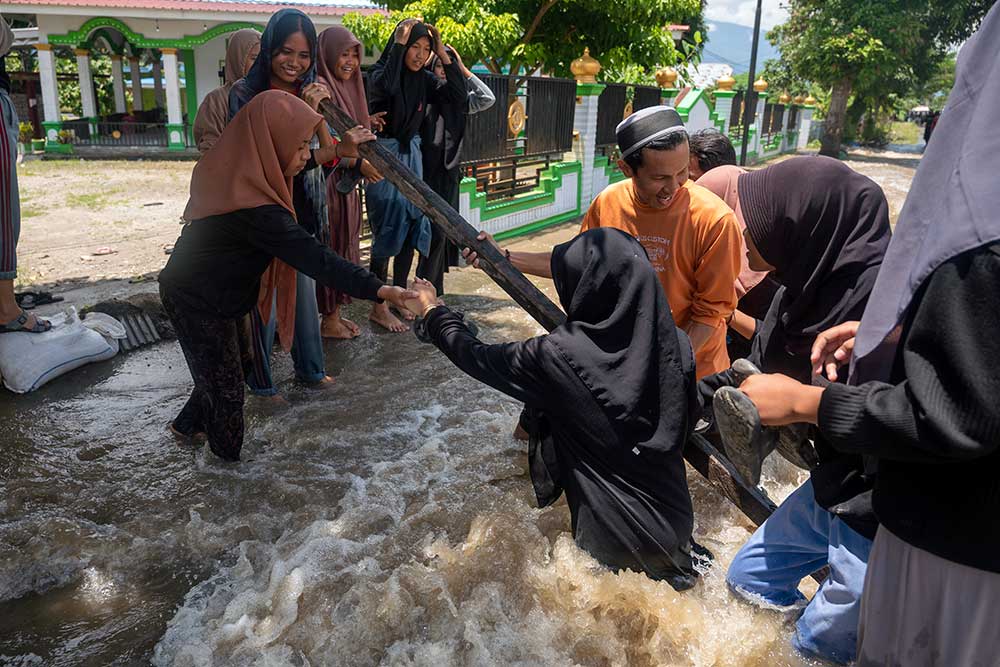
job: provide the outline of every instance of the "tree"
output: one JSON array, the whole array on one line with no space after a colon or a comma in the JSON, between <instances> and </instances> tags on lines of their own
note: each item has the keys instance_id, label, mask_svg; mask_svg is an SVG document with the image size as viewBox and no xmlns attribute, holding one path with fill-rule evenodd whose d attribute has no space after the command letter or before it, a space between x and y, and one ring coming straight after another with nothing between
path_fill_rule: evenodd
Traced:
<instances>
[{"instance_id":1,"label":"tree","mask_svg":"<svg viewBox=\"0 0 1000 667\"><path fill-rule=\"evenodd\" d=\"M843 0L790 0L788 21L772 30L767 38L781 50L783 61L794 76L819 84L831 90L820 154L835 156L839 154L849 103L853 95L852 117L856 119L885 110L894 95L901 95L938 66L946 49L969 35L992 4L992 0Z\"/></svg>"},{"instance_id":2,"label":"tree","mask_svg":"<svg viewBox=\"0 0 1000 667\"><path fill-rule=\"evenodd\" d=\"M608 65L610 70L623 76L643 76L659 65L675 64L680 56L665 26L681 21L700 26L702 19L702 0L623 0L613 3L602 0L422 0L415 2L389 0L389 16L349 14L343 22L363 43L381 48L388 42L395 24L401 19L416 16L436 25L447 43L453 44L467 63L482 62L492 73L529 73L539 69L559 76L569 76L570 65L588 46L592 55Z\"/></svg>"}]
</instances>

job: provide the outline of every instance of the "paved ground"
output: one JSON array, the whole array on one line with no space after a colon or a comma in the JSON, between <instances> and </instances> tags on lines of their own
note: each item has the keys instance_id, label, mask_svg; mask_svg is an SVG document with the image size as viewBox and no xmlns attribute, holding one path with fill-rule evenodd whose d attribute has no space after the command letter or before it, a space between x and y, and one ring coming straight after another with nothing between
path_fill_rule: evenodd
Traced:
<instances>
[{"instance_id":1,"label":"paved ground","mask_svg":"<svg viewBox=\"0 0 1000 667\"><path fill-rule=\"evenodd\" d=\"M186 203L193 162L161 161L34 161L24 162L19 169L22 210L22 233L18 250L19 266L18 289L41 289L59 292L78 307L114 296L155 289L155 276L168 259L163 249L174 242L180 230L180 217ZM877 181L886 192L894 224L898 216L920 157L908 147L895 151L853 151L846 164Z\"/></svg>"}]
</instances>

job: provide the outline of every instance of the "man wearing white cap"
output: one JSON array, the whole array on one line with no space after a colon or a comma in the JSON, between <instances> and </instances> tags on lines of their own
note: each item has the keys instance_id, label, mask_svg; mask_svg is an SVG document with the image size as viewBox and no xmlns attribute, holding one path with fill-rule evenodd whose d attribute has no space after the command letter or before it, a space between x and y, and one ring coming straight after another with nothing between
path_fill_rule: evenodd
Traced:
<instances>
[{"instance_id":1,"label":"man wearing white cap","mask_svg":"<svg viewBox=\"0 0 1000 667\"><path fill-rule=\"evenodd\" d=\"M675 323L689 335L695 351L698 378L725 370L731 365L726 350L726 324L734 311L737 300L734 284L740 270L741 235L737 220L729 207L713 193L689 180L689 150L687 133L679 114L672 107L656 106L638 111L618 125L616 132L621 155L618 165L628 179L609 186L594 199L581 225L581 232L600 227L618 228L637 238L646 250L663 286ZM505 251L512 264L524 273L551 278L550 253ZM475 264L476 254L468 249L463 252L468 262Z\"/></svg>"}]
</instances>

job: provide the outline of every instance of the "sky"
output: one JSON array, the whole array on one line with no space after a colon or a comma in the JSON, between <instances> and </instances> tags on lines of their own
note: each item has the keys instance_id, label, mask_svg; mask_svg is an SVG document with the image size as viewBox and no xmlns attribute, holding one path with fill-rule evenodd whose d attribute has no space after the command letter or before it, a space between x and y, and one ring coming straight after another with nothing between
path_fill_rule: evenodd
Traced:
<instances>
[{"instance_id":1,"label":"sky","mask_svg":"<svg viewBox=\"0 0 1000 667\"><path fill-rule=\"evenodd\" d=\"M728 22L753 27L756 0L708 0L706 7L706 19L709 24L714 20ZM781 0L763 0L762 5L761 26L762 32L784 22L787 17L787 12L781 5Z\"/></svg>"}]
</instances>

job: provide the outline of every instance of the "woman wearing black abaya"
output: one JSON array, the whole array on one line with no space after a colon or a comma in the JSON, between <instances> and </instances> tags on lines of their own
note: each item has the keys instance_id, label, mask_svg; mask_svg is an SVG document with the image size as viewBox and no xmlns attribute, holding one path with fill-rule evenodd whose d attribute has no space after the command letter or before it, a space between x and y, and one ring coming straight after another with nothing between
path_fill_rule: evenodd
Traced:
<instances>
[{"instance_id":1,"label":"woman wearing black abaya","mask_svg":"<svg viewBox=\"0 0 1000 667\"><path fill-rule=\"evenodd\" d=\"M874 182L833 159L822 157L799 157L738 177L739 207L745 219L750 269L769 272L782 285L754 341L751 360L767 373L779 373L809 384L812 378L811 347L818 334L834 326L858 318L866 306L890 240L888 208L884 194ZM778 607L802 605L804 598L798 591L799 581L825 565L831 572L798 619L792 644L803 653L837 663L854 660L859 604L867 560L876 526L870 503L871 480L866 476L861 456L835 453L822 438L816 438L810 479L791 495L755 533L734 558L726 577L729 586L739 594ZM741 451L747 458L737 467L760 479L760 438L776 438L775 432L739 427L749 412L756 418L753 402L733 386L741 380L730 371L702 380L702 396L713 380L725 385L714 394L713 405L727 452L736 462Z\"/></svg>"},{"instance_id":2,"label":"woman wearing black abaya","mask_svg":"<svg viewBox=\"0 0 1000 667\"><path fill-rule=\"evenodd\" d=\"M553 249L551 265L555 286L567 314L567 322L547 335L516 343L485 345L469 332L459 315L439 304L433 285L420 279L413 288L420 300L406 303L413 314L425 317L429 338L465 373L527 404L531 478L540 507L548 506L566 491L576 543L602 563L616 569L630 569L670 583L677 591L691 588L698 576L692 564L692 550L703 553L691 540L693 513L681 451L694 423L694 365L689 340L676 329L658 279L640 243L622 231L604 228L591 230Z\"/></svg>"},{"instance_id":3,"label":"woman wearing black abaya","mask_svg":"<svg viewBox=\"0 0 1000 667\"><path fill-rule=\"evenodd\" d=\"M872 501L880 523L868 565L859 622L858 664L863 666L997 665L996 603L1000 596L1000 532L995 528L1000 505L1000 379L995 367L1000 351L1000 217L996 174L1000 166L1000 134L995 121L1000 95L1000 5L995 5L960 53L955 83L935 134L916 173L883 266L862 319L822 334L815 347L816 373L851 360L850 382L819 389L776 375L754 376L741 387L754 401L765 423L811 422L837 451L866 456L878 473Z\"/></svg>"},{"instance_id":4,"label":"woman wearing black abaya","mask_svg":"<svg viewBox=\"0 0 1000 667\"><path fill-rule=\"evenodd\" d=\"M460 163L466 125L466 116L475 114L490 108L495 104L496 98L492 91L466 67L453 47L445 47L448 54L460 67L467 80L469 89L467 98L461 104L437 103L429 104L421 130L423 169L424 181L457 211L459 207L459 187L462 177ZM419 259L416 275L433 283L439 295L443 295L443 276L450 266L458 266L459 248L443 235L436 225L432 225L430 246L428 255ZM446 81L446 73L442 62L435 55L426 67L441 81Z\"/></svg>"},{"instance_id":5,"label":"woman wearing black abaya","mask_svg":"<svg viewBox=\"0 0 1000 667\"><path fill-rule=\"evenodd\" d=\"M436 28L415 19L400 22L380 58L369 70L368 81L369 109L371 113L386 112L385 125L378 133L378 143L423 179L420 130L429 104L463 104L467 95L466 80L457 64L446 53ZM371 270L376 276L387 279L389 260L393 257L393 283L405 287L411 265L414 248L424 257L430 252L431 222L387 180L366 185L366 204L373 235L371 250ZM403 332L408 328L390 313L386 304L379 304L370 312L369 319L392 332ZM442 83L425 66L432 52L442 61L447 79Z\"/></svg>"},{"instance_id":6,"label":"woman wearing black abaya","mask_svg":"<svg viewBox=\"0 0 1000 667\"><path fill-rule=\"evenodd\" d=\"M866 304L890 238L888 203L879 185L836 160L824 157L799 157L756 171L737 175L735 210L744 223L750 270L767 272L780 286L753 339L748 359L766 373L782 373L803 382L811 381L810 346L818 333L843 322L858 319ZM761 459L778 444L781 452L799 465L816 464L809 447L802 456L793 437L778 443L777 433L726 428L734 411L739 418L740 403L748 407L745 397L735 389L743 377L731 369L702 379L699 388L703 401L713 405L728 455L751 483L759 481ZM707 179L705 185L714 191L726 181Z\"/></svg>"}]
</instances>

